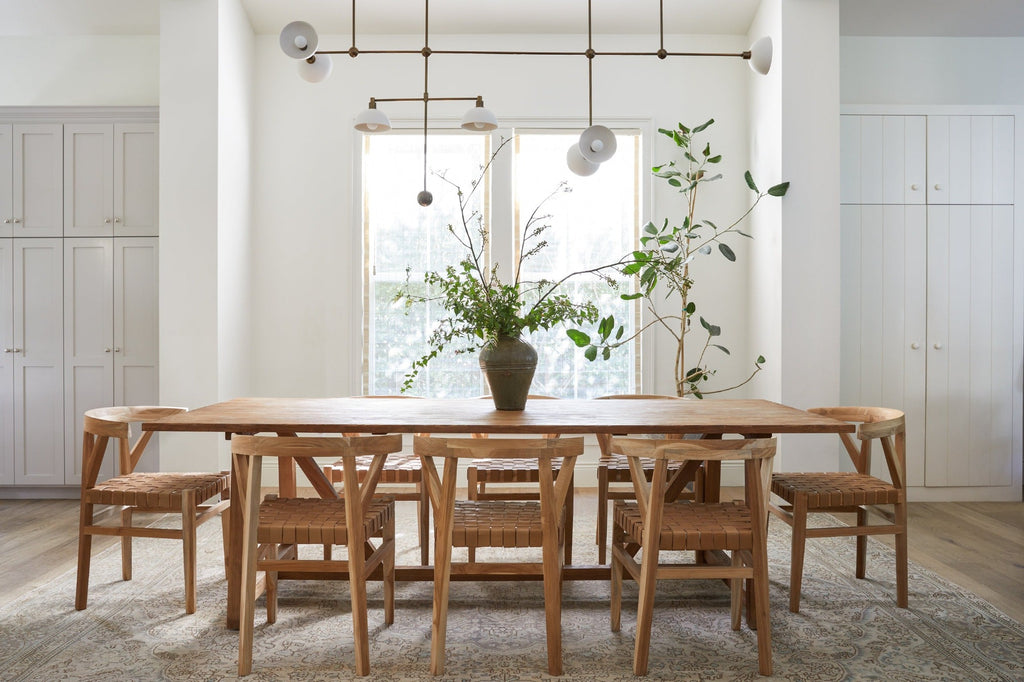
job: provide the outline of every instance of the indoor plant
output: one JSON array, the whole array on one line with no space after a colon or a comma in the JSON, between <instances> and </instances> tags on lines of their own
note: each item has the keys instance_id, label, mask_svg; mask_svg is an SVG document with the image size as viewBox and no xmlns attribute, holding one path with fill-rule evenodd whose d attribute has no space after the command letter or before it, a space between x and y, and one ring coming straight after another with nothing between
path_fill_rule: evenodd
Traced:
<instances>
[{"instance_id":1,"label":"indoor plant","mask_svg":"<svg viewBox=\"0 0 1024 682\"><path fill-rule=\"evenodd\" d=\"M731 390L748 382L761 370L766 358L760 355L755 359L750 374L737 384L712 391L702 390L701 384L715 374L704 357L711 347L728 355L729 349L717 342L722 329L696 313L697 307L690 294L694 283L689 267L696 257L710 255L715 251L732 263L737 256L725 239L731 235L753 238L738 228L765 196L782 197L788 191L789 182L777 184L763 191L758 188L749 170L744 175L746 184L757 196L740 216L724 227L697 215L697 195L702 184L722 179L722 175L710 171L723 157L712 153L709 142L700 147L693 138L714 123L713 119L691 129L680 122L675 130L659 129L659 133L670 138L682 153L684 162L678 165L675 160L652 168L653 175L677 190L685 201L682 221L671 226L668 218L659 226L652 222L645 224L640 241L642 248L622 257L619 267L624 274L638 276L638 292L621 295L626 300L642 298L652 319L631 335L624 334L624 327L616 324L612 316L601 317L593 336L575 328L566 332L592 362L599 356L608 359L613 349L628 343L649 328L658 327L665 329L675 341L674 384L677 395L700 398L708 394ZM695 363L688 368L685 355L686 335L692 330L691 322L695 314L706 336Z\"/></svg>"},{"instance_id":2,"label":"indoor plant","mask_svg":"<svg viewBox=\"0 0 1024 682\"><path fill-rule=\"evenodd\" d=\"M548 246L542 235L549 226L546 215L541 212L548 200L569 188L563 182L533 209L523 228L514 271L508 280L501 279L498 265L486 266L488 236L481 213L470 208L471 201L490 165L510 140L503 140L467 192L443 175L438 175L454 188L459 202L459 224L447 226L447 231L464 249L465 255L457 264L425 273L426 293L415 293L408 280L395 298L409 306L430 301L440 302L446 312L428 338L429 351L415 361L403 384L403 392L411 388L419 371L433 359L445 352L462 353L480 351L480 362L491 390L497 409L523 410L537 360L537 353L522 336L527 333L565 323L578 325L596 323L600 313L592 301L578 302L557 289L570 278L588 274L600 276L601 271L622 265L615 263L570 273L557 280L524 281L521 276L524 262Z\"/></svg>"}]
</instances>

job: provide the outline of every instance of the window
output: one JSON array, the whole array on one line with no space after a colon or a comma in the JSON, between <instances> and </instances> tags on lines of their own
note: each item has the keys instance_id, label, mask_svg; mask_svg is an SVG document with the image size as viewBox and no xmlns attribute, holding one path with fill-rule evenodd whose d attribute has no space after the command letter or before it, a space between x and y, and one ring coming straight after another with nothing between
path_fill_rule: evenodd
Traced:
<instances>
[{"instance_id":1,"label":"window","mask_svg":"<svg viewBox=\"0 0 1024 682\"><path fill-rule=\"evenodd\" d=\"M541 208L551 226L543 235L550 245L524 264L523 280L558 279L570 273L615 261L637 244L640 210L640 134L636 131L617 131L619 150L595 175L580 179L566 169L564 153L579 133L518 129L515 138L497 158L481 190L474 197L474 209L480 210L491 242L488 257L509 278L516 260L523 226L539 203L567 179L570 192L558 192ZM404 282L420 286L425 270L439 270L462 259L464 252L445 227L460 221L454 187L433 175L427 180L435 202L426 210L414 201L423 181L422 134L394 134L365 137L363 150L364 286L364 392L377 395L398 394L413 361L423 355L438 312L428 304L407 308L393 299ZM585 398L636 391L639 362L639 342L617 350L608 361L588 362L560 327L529 336L541 355L531 392L565 398ZM429 167L467 191L500 139L479 135L431 133L429 140ZM487 391L474 354L447 354L434 360L420 373L410 393L435 397L475 397ZM622 301L618 294L632 291L632 282L611 271L622 282L616 291L595 276L576 278L562 290L576 297L593 299L601 310L635 329L640 315L638 303Z\"/></svg>"}]
</instances>

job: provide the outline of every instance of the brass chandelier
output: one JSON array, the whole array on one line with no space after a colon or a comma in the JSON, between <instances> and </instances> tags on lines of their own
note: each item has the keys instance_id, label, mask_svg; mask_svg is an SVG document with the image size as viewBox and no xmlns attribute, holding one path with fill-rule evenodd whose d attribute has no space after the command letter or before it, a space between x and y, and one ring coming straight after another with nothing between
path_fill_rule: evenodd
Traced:
<instances>
[{"instance_id":1,"label":"brass chandelier","mask_svg":"<svg viewBox=\"0 0 1024 682\"><path fill-rule=\"evenodd\" d=\"M352 0L351 45L347 50L319 50L318 36L313 26L303 21L294 21L285 26L280 35L280 45L285 54L297 60L300 76L310 82L321 82L331 74L333 67L331 55L346 54L353 58L367 54L406 54L422 56L424 67L422 97L370 97L368 108L355 118L355 129L367 133L381 133L391 129L391 122L385 113L376 107L379 102L423 102L423 190L416 196L420 206L430 206L433 195L426 189L428 107L430 102L447 101L473 101L474 105L464 115L460 127L471 132L484 132L496 129L499 123L493 113L484 107L482 95L462 97L436 97L428 94L429 56L436 54L456 55L551 56L565 56L586 57L588 64L588 126L582 133L578 142L571 145L567 153L567 165L576 175L587 176L596 172L602 163L615 155L616 141L613 132L605 126L593 124L593 59L598 56L652 56L662 60L668 57L736 57L746 60L754 71L764 76L770 69L773 51L771 38L766 36L755 41L747 51L733 53L717 52L670 52L664 48L664 0L659 0L659 49L649 52L597 52L592 45L592 15L591 0L587 0L587 29L588 45L586 51L484 50L434 50L429 45L429 0L424 0L424 43L421 49L360 50L356 45L356 0Z\"/></svg>"}]
</instances>

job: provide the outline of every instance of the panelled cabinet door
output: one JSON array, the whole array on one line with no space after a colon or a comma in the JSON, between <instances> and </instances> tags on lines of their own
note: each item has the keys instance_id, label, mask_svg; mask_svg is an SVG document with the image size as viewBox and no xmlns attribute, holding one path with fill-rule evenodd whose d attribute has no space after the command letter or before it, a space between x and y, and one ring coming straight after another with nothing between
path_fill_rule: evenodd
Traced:
<instances>
[{"instance_id":1,"label":"panelled cabinet door","mask_svg":"<svg viewBox=\"0 0 1024 682\"><path fill-rule=\"evenodd\" d=\"M928 452L925 475L927 486L1006 486L1012 483L1015 383L1019 381L1019 369L1014 361L1014 240L1013 207L1002 205L929 206L927 260L929 289L928 302L927 384L928 388L926 447Z\"/></svg>"},{"instance_id":2,"label":"panelled cabinet door","mask_svg":"<svg viewBox=\"0 0 1024 682\"><path fill-rule=\"evenodd\" d=\"M924 486L925 457L926 275L924 256L926 249L926 207L922 205L843 205L841 209L841 352L840 403L846 405L881 405L902 407L907 417L907 481L910 486ZM873 459L873 473L888 477L883 456L879 452Z\"/></svg>"},{"instance_id":3,"label":"panelled cabinet door","mask_svg":"<svg viewBox=\"0 0 1024 682\"><path fill-rule=\"evenodd\" d=\"M114 405L149 405L158 403L158 239L152 237L114 238L114 309L113 323L115 349L113 375ZM136 471L157 471L159 464L157 442L155 437Z\"/></svg>"},{"instance_id":4,"label":"panelled cabinet door","mask_svg":"<svg viewBox=\"0 0 1024 682\"><path fill-rule=\"evenodd\" d=\"M113 236L114 221L113 200L113 126L109 124L68 123L64 125L64 237Z\"/></svg>"},{"instance_id":5,"label":"panelled cabinet door","mask_svg":"<svg viewBox=\"0 0 1024 682\"><path fill-rule=\"evenodd\" d=\"M15 124L13 128L14 163L13 168L13 235L20 237L60 237L63 232L63 134L61 124Z\"/></svg>"},{"instance_id":6,"label":"panelled cabinet door","mask_svg":"<svg viewBox=\"0 0 1024 682\"><path fill-rule=\"evenodd\" d=\"M1014 204L1014 116L928 116L928 202L934 204Z\"/></svg>"},{"instance_id":7,"label":"panelled cabinet door","mask_svg":"<svg viewBox=\"0 0 1024 682\"><path fill-rule=\"evenodd\" d=\"M9 124L0 124L0 238L13 237L13 219L14 215L13 200L13 127Z\"/></svg>"},{"instance_id":8,"label":"panelled cabinet door","mask_svg":"<svg viewBox=\"0 0 1024 682\"><path fill-rule=\"evenodd\" d=\"M14 412L15 484L59 485L64 483L64 430L62 304L62 238L14 239L14 346L17 351L13 353L14 387Z\"/></svg>"},{"instance_id":9,"label":"panelled cabinet door","mask_svg":"<svg viewBox=\"0 0 1024 682\"><path fill-rule=\"evenodd\" d=\"M116 236L156 236L158 232L158 141L157 123L119 123L114 125L114 219Z\"/></svg>"},{"instance_id":10,"label":"panelled cabinet door","mask_svg":"<svg viewBox=\"0 0 1024 682\"><path fill-rule=\"evenodd\" d=\"M114 405L112 378L115 352L113 336L113 240L109 238L75 238L64 240L64 331L65 365L64 381L65 425L68 435L65 451L65 483L80 483L82 460L80 451L84 412L94 408ZM105 460L99 477L105 479L114 475L114 458L112 448Z\"/></svg>"},{"instance_id":11,"label":"panelled cabinet door","mask_svg":"<svg viewBox=\"0 0 1024 682\"><path fill-rule=\"evenodd\" d=\"M14 377L13 362L14 358L13 323L13 239L0 239L0 485L12 485L14 481L15 460L14 455L14 437L13 426L14 398L13 393Z\"/></svg>"},{"instance_id":12,"label":"panelled cabinet door","mask_svg":"<svg viewBox=\"0 0 1024 682\"><path fill-rule=\"evenodd\" d=\"M925 148L926 120L923 116L842 115L841 123L841 204L925 204L926 171Z\"/></svg>"}]
</instances>

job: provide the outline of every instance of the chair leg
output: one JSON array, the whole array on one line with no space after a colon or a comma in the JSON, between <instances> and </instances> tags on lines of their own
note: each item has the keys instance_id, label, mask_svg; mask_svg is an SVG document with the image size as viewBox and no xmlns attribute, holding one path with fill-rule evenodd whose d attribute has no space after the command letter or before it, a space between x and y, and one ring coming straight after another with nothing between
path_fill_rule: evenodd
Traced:
<instances>
[{"instance_id":1,"label":"chair leg","mask_svg":"<svg viewBox=\"0 0 1024 682\"><path fill-rule=\"evenodd\" d=\"M622 585L623 579L623 565L616 555L615 548L623 546L624 542L624 533L618 526L613 524L613 533L611 557L611 596L610 600L611 612L611 630L619 633L621 624Z\"/></svg>"},{"instance_id":2,"label":"chair leg","mask_svg":"<svg viewBox=\"0 0 1024 682\"><path fill-rule=\"evenodd\" d=\"M265 571L266 617L267 623L272 624L276 622L278 607L278 575L276 571ZM270 560L276 560L280 558L280 546L276 544L271 544L268 548Z\"/></svg>"},{"instance_id":3,"label":"chair leg","mask_svg":"<svg viewBox=\"0 0 1024 682\"><path fill-rule=\"evenodd\" d=\"M93 505L82 501L80 508L80 522L75 604L75 610L85 610L87 603L88 588L91 557L91 547L92 535L85 529L93 524Z\"/></svg>"},{"instance_id":4,"label":"chair leg","mask_svg":"<svg viewBox=\"0 0 1024 682\"><path fill-rule=\"evenodd\" d=\"M396 534L394 513L393 513L383 531L383 542L391 545L382 562L385 625L390 625L394 623L395 600L395 538Z\"/></svg>"},{"instance_id":5,"label":"chair leg","mask_svg":"<svg viewBox=\"0 0 1024 682\"><path fill-rule=\"evenodd\" d=\"M770 619L768 573L767 564L766 547L754 547L752 554L754 574L753 582L754 588L753 606L755 610L755 619L757 627L757 635L759 670L760 674L767 676L772 675L772 655Z\"/></svg>"},{"instance_id":6,"label":"chair leg","mask_svg":"<svg viewBox=\"0 0 1024 682\"><path fill-rule=\"evenodd\" d=\"M789 610L794 613L798 613L799 609L802 585L802 572L806 539L807 517L807 500L805 496L798 494L795 498L793 506L791 561L790 592L790 599Z\"/></svg>"},{"instance_id":7,"label":"chair leg","mask_svg":"<svg viewBox=\"0 0 1024 682\"><path fill-rule=\"evenodd\" d=\"M729 580L731 599L731 628L735 631L739 630L741 625L741 621L743 598L743 584L744 580L741 578L733 578ZM731 557L731 564L733 568L742 566L742 560L739 550L733 550Z\"/></svg>"},{"instance_id":8,"label":"chair leg","mask_svg":"<svg viewBox=\"0 0 1024 682\"><path fill-rule=\"evenodd\" d=\"M598 485L597 502L597 517L596 542L598 546L598 564L604 565L607 559L608 487L608 469L599 465L597 471L597 481Z\"/></svg>"},{"instance_id":9,"label":"chair leg","mask_svg":"<svg viewBox=\"0 0 1024 682\"><path fill-rule=\"evenodd\" d=\"M566 564L572 564L573 529L574 509L574 477L570 481L569 488L566 497L564 520L564 560Z\"/></svg>"},{"instance_id":10,"label":"chair leg","mask_svg":"<svg viewBox=\"0 0 1024 682\"><path fill-rule=\"evenodd\" d=\"M196 534L197 504L194 490L184 490L182 496L182 531L186 613L191 615L196 609L196 601L197 543Z\"/></svg>"},{"instance_id":11,"label":"chair leg","mask_svg":"<svg viewBox=\"0 0 1024 682\"><path fill-rule=\"evenodd\" d=\"M121 535L121 542L122 568L122 579L129 582L132 578L132 537L129 535ZM133 509L130 507L124 507L121 511L121 526L124 528L131 528L133 521Z\"/></svg>"},{"instance_id":12,"label":"chair leg","mask_svg":"<svg viewBox=\"0 0 1024 682\"><path fill-rule=\"evenodd\" d=\"M643 547L643 553L641 562L637 619L633 666L634 675L640 676L648 674L649 654L652 624L654 598L657 575L659 548L656 540Z\"/></svg>"},{"instance_id":13,"label":"chair leg","mask_svg":"<svg viewBox=\"0 0 1024 682\"><path fill-rule=\"evenodd\" d=\"M908 580L908 536L907 525L908 517L906 502L895 505L894 511L896 524L902 527L902 532L895 534L897 597L897 606L901 608L907 608L909 587Z\"/></svg>"},{"instance_id":14,"label":"chair leg","mask_svg":"<svg viewBox=\"0 0 1024 682\"><path fill-rule=\"evenodd\" d=\"M419 544L421 557L421 565L425 566L429 564L429 551L430 537L429 533L430 521L430 504L426 484L421 480L417 485L417 489L419 497L417 501L418 531Z\"/></svg>"},{"instance_id":15,"label":"chair leg","mask_svg":"<svg viewBox=\"0 0 1024 682\"><path fill-rule=\"evenodd\" d=\"M858 535L856 539L856 562L855 577L863 580L866 576L867 535ZM859 507L856 513L856 523L858 527L867 526L867 511L863 507Z\"/></svg>"},{"instance_id":16,"label":"chair leg","mask_svg":"<svg viewBox=\"0 0 1024 682\"><path fill-rule=\"evenodd\" d=\"M557 534L545 534L543 540L543 575L546 622L546 632L548 663L548 671L550 675L558 676L563 674L563 667L561 645L561 591L562 569L561 557L563 549L559 546ZM563 536L568 534L566 529Z\"/></svg>"},{"instance_id":17,"label":"chair leg","mask_svg":"<svg viewBox=\"0 0 1024 682\"><path fill-rule=\"evenodd\" d=\"M224 509L219 515L221 520L222 532L222 542L225 570L225 575L227 575L229 563L230 531L230 515L228 510Z\"/></svg>"}]
</instances>

